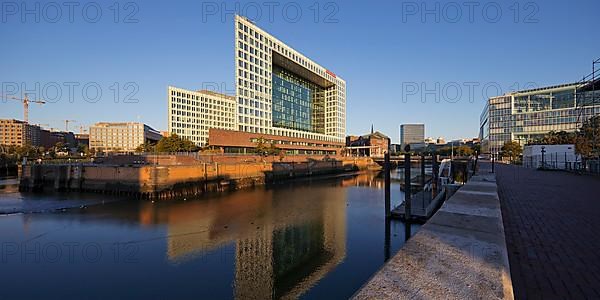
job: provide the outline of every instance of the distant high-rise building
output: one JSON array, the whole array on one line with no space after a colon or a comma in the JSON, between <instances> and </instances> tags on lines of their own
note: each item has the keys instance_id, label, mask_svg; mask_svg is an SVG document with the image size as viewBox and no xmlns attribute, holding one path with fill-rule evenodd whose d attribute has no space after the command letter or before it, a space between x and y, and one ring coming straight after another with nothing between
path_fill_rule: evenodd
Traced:
<instances>
[{"instance_id":1,"label":"distant high-rise building","mask_svg":"<svg viewBox=\"0 0 600 300\"><path fill-rule=\"evenodd\" d=\"M90 127L89 148L97 151L116 152L133 152L139 146L147 142L158 142L163 137L160 133L149 126L142 123L132 122L101 122L95 124Z\"/></svg>"},{"instance_id":2,"label":"distant high-rise building","mask_svg":"<svg viewBox=\"0 0 600 300\"><path fill-rule=\"evenodd\" d=\"M403 149L406 145L410 145L412 149L415 149L424 147L425 133L425 128L424 124L402 124L400 127L400 141Z\"/></svg>"}]
</instances>

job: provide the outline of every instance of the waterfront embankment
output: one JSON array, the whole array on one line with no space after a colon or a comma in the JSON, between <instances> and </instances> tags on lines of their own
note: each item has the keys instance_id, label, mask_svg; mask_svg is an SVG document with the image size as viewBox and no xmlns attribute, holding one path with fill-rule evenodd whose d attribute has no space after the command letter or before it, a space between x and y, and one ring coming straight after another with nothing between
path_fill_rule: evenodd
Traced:
<instances>
[{"instance_id":1,"label":"waterfront embankment","mask_svg":"<svg viewBox=\"0 0 600 300\"><path fill-rule=\"evenodd\" d=\"M481 166L477 174L444 203L440 209L370 280L353 298L358 299L514 299L502 216L495 175L490 173L489 164Z\"/></svg>"},{"instance_id":2,"label":"waterfront embankment","mask_svg":"<svg viewBox=\"0 0 600 300\"><path fill-rule=\"evenodd\" d=\"M19 187L21 191L42 191L46 190L95 192L129 196L145 199L162 199L198 195L202 193L232 190L277 182L290 179L336 174L366 170L377 165L369 158L341 158L305 159L301 161L273 161L249 159L233 161L216 162L213 158L212 163L188 158L172 157L142 157L143 163L138 160L128 163L109 161L91 164L32 164L19 166Z\"/></svg>"}]
</instances>

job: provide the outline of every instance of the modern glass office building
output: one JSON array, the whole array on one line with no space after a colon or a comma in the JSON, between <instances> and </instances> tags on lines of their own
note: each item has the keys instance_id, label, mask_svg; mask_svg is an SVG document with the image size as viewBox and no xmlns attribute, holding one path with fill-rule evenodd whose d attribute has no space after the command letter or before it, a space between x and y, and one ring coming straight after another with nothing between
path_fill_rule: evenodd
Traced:
<instances>
[{"instance_id":1,"label":"modern glass office building","mask_svg":"<svg viewBox=\"0 0 600 300\"><path fill-rule=\"evenodd\" d=\"M329 70L319 65L258 27L249 20L240 16L235 17L236 81L236 96L238 103L237 119L238 131L330 142L344 143L346 122L346 82Z\"/></svg>"},{"instance_id":2,"label":"modern glass office building","mask_svg":"<svg viewBox=\"0 0 600 300\"><path fill-rule=\"evenodd\" d=\"M169 132L177 134L201 146L209 146L222 149L226 152L237 153L247 153L255 143L250 140L262 138L291 154L334 154L343 148L345 140L346 116L346 82L331 71L319 65L258 27L249 20L240 16L235 16L235 69L236 91L235 97L202 91L193 91L170 87L168 89Z\"/></svg>"},{"instance_id":3,"label":"modern glass office building","mask_svg":"<svg viewBox=\"0 0 600 300\"><path fill-rule=\"evenodd\" d=\"M506 141L516 141L523 145L542 137L551 131L562 131L571 132L576 131L583 122L593 116L600 114L600 91L589 89L589 83L572 83L567 84L513 92L488 99L480 118L480 135L483 153L498 153Z\"/></svg>"}]
</instances>

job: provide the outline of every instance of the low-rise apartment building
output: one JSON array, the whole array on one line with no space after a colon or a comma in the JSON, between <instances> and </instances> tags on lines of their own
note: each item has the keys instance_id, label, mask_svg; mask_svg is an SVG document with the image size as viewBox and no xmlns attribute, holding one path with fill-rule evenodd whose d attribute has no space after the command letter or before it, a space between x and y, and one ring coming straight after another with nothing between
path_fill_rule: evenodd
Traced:
<instances>
[{"instance_id":1,"label":"low-rise apartment building","mask_svg":"<svg viewBox=\"0 0 600 300\"><path fill-rule=\"evenodd\" d=\"M134 122L99 122L90 127L89 145L90 149L94 149L95 151L112 152L133 152L139 146L147 142L158 142L163 137L160 133L146 124Z\"/></svg>"},{"instance_id":2,"label":"low-rise apartment building","mask_svg":"<svg viewBox=\"0 0 600 300\"><path fill-rule=\"evenodd\" d=\"M26 122L14 119L0 119L0 145L8 145L19 146L19 147L27 145L34 146L39 146L41 141L41 130L39 126L33 125Z\"/></svg>"}]
</instances>

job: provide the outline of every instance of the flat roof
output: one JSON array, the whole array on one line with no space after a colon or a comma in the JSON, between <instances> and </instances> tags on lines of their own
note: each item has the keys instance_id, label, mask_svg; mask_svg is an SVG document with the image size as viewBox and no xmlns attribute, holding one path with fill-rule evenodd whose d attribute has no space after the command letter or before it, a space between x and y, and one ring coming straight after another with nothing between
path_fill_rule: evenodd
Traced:
<instances>
[{"instance_id":1,"label":"flat roof","mask_svg":"<svg viewBox=\"0 0 600 300\"><path fill-rule=\"evenodd\" d=\"M206 89L196 90L191 90L174 86L168 86L168 89L178 90L183 91L187 93L192 93L201 94L219 97L226 98L226 99L235 101L235 96L229 95Z\"/></svg>"},{"instance_id":2,"label":"flat roof","mask_svg":"<svg viewBox=\"0 0 600 300\"><path fill-rule=\"evenodd\" d=\"M556 89L565 88L576 87L581 85L583 83L567 83L565 84L564 84L549 86L531 89L511 92L504 94L507 95L524 94L537 92L540 91Z\"/></svg>"}]
</instances>

